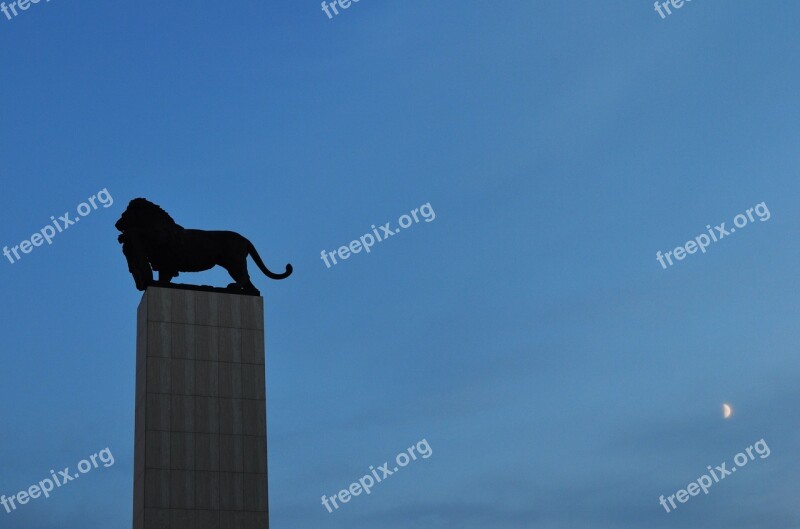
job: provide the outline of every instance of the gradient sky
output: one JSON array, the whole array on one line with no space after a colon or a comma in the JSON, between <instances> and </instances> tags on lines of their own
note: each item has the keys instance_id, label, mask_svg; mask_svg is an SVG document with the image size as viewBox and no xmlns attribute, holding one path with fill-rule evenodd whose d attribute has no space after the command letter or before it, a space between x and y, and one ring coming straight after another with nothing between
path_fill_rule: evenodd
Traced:
<instances>
[{"instance_id":1,"label":"gradient sky","mask_svg":"<svg viewBox=\"0 0 800 529\"><path fill-rule=\"evenodd\" d=\"M131 527L136 292L112 226L131 199L142 195L161 205L184 227L235 230L250 238L273 270L291 261L296 272L288 281L272 282L250 267L266 305L270 512L273 528L623 529L627 528L794 529L800 524L798 260L800 133L798 7L796 3L696 0L662 21L649 2L496 2L364 0L330 21L316 0L283 2L40 2L11 21L0 18L0 153L0 245L13 246L106 187L115 204L100 209L15 264L0 262L2 361L0 369L0 494L15 493L107 446L117 462L0 518L7 529L103 529ZM772 452L668 515L657 502L763 437ZM330 515L319 503L424 437L433 453ZM318 257L429 201L437 220L422 223L328 270ZM654 257L765 201L772 218L755 223L664 271ZM228 276L217 270L177 280L226 285ZM721 419L722 402L734 404L734 418Z\"/></svg>"}]
</instances>

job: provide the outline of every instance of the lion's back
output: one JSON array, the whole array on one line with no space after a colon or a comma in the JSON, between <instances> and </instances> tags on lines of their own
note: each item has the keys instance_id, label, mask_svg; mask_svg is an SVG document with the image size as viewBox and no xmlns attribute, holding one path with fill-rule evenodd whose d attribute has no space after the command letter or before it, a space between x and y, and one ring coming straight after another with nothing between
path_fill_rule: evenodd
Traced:
<instances>
[{"instance_id":1,"label":"lion's back","mask_svg":"<svg viewBox=\"0 0 800 529\"><path fill-rule=\"evenodd\" d=\"M198 241L202 241L227 248L244 246L245 248L250 242L237 232L217 230L205 230L187 229L183 232L185 237Z\"/></svg>"}]
</instances>

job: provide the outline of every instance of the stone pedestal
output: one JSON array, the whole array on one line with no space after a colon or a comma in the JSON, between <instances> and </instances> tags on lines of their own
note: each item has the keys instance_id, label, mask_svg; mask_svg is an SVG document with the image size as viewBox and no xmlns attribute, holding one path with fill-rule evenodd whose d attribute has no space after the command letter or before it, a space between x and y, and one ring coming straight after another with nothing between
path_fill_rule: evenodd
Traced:
<instances>
[{"instance_id":1,"label":"stone pedestal","mask_svg":"<svg viewBox=\"0 0 800 529\"><path fill-rule=\"evenodd\" d=\"M263 315L263 298L230 293L149 287L138 307L133 529L268 529L265 366Z\"/></svg>"}]
</instances>

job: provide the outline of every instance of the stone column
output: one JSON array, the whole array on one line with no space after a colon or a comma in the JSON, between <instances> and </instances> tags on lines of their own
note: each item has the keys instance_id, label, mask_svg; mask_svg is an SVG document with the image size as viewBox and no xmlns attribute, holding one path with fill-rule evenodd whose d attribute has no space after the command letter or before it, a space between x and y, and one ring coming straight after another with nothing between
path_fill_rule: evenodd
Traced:
<instances>
[{"instance_id":1,"label":"stone column","mask_svg":"<svg viewBox=\"0 0 800 529\"><path fill-rule=\"evenodd\" d=\"M268 529L265 367L263 315L263 298L226 292L148 287L138 307L136 369L136 404L133 529Z\"/></svg>"}]
</instances>

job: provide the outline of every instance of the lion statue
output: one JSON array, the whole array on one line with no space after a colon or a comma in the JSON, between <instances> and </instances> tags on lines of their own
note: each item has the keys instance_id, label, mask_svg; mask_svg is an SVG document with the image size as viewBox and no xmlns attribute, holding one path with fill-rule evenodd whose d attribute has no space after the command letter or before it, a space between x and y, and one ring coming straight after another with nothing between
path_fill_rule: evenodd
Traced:
<instances>
[{"instance_id":1,"label":"lion statue","mask_svg":"<svg viewBox=\"0 0 800 529\"><path fill-rule=\"evenodd\" d=\"M151 285L166 285L181 272L196 272L208 270L218 265L224 268L235 281L226 288L245 293L258 295L259 291L251 282L247 267L247 256L252 257L255 263L268 278L279 280L288 277L293 271L291 264L287 264L284 273L274 273L266 267L252 243L240 234L229 231L210 231L186 229L179 225L159 206L143 198L137 198L131 201L115 226L122 233L118 238L138 290L142 291ZM153 270L158 272L158 282L153 281Z\"/></svg>"}]
</instances>

